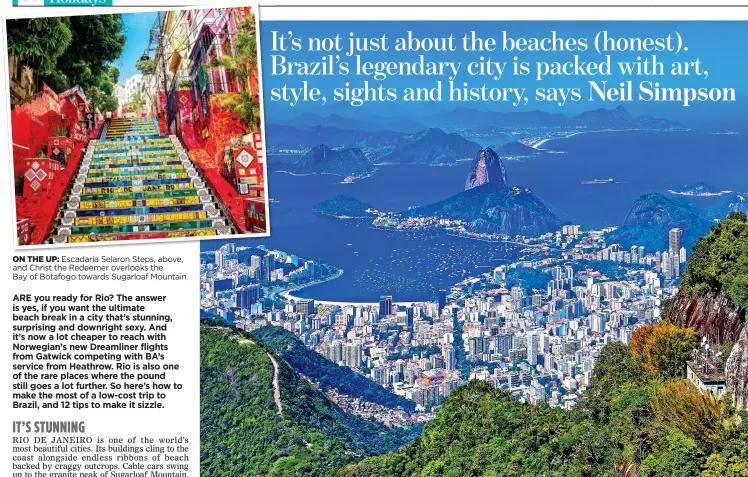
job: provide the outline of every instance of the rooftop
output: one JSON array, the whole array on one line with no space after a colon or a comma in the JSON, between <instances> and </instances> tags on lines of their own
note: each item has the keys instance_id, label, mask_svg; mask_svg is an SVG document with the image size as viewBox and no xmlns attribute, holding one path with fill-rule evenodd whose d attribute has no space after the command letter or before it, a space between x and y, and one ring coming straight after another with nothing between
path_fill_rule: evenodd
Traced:
<instances>
[{"instance_id":1,"label":"rooftop","mask_svg":"<svg viewBox=\"0 0 748 477\"><path fill-rule=\"evenodd\" d=\"M710 358L697 358L696 360L687 362L687 366L693 371L704 384L725 384L724 367L722 360L718 357L712 357Z\"/></svg>"}]
</instances>

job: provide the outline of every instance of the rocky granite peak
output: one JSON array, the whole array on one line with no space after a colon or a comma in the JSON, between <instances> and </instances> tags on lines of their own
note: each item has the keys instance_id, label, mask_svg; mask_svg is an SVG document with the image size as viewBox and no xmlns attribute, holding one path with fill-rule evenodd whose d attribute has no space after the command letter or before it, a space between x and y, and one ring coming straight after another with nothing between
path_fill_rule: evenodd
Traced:
<instances>
[{"instance_id":1,"label":"rocky granite peak","mask_svg":"<svg viewBox=\"0 0 748 477\"><path fill-rule=\"evenodd\" d=\"M730 390L732 394L734 407L744 410L748 409L748 369L748 334L745 327L738 340L733 347L730 355L727 361L725 371L727 386Z\"/></svg>"},{"instance_id":2,"label":"rocky granite peak","mask_svg":"<svg viewBox=\"0 0 748 477\"><path fill-rule=\"evenodd\" d=\"M501 188L507 186L507 178L505 168L498 154L490 148L482 148L473 160L471 171L466 181L465 190L467 190L490 183Z\"/></svg>"},{"instance_id":3,"label":"rocky granite peak","mask_svg":"<svg viewBox=\"0 0 748 477\"><path fill-rule=\"evenodd\" d=\"M745 312L733 304L728 297L723 294L716 295L712 293L700 294L689 296L684 293L679 293L674 299L668 310L668 315L673 323L679 326L692 328L697 331L703 336L708 338L710 342L718 343L733 342L737 341L744 329L745 317Z\"/></svg>"}]
</instances>

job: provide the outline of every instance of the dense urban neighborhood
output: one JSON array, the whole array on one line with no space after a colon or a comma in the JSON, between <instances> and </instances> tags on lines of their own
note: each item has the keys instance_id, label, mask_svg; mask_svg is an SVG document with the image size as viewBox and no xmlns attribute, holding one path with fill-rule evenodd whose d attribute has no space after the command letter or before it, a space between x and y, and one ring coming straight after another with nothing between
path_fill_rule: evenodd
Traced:
<instances>
[{"instance_id":1,"label":"dense urban neighborhood","mask_svg":"<svg viewBox=\"0 0 748 477\"><path fill-rule=\"evenodd\" d=\"M635 327L658 322L662 302L673 297L686 255L679 229L671 229L669 250L647 252L642 245L625 250L617 244L606 245L605 234L613 230L585 230L570 224L558 231L536 238L512 237L527 247L522 260L499 266L490 272L466 278L447 290L434 290L433 302L400 302L396 296L382 296L377 303L338 303L293 297L293 290L337 276L329 265L273 249L242 247L230 242L214 252L202 253L201 277L202 315L215 317L251 332L271 324L293 333L305 344L336 364L347 367L414 403L421 414L434 410L455 388L471 379L479 379L511 392L525 402L569 408L575 405L589 385L591 373L602 348L613 341L629 344ZM374 416L382 422L398 422L398 412L360 400L344 400L340 395L331 397L357 413Z\"/></svg>"}]
</instances>

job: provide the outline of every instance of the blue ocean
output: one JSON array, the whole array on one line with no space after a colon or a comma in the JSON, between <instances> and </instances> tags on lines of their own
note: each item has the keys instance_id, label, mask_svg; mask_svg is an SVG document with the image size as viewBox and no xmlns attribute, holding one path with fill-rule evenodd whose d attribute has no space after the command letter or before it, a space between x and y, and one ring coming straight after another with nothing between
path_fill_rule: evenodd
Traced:
<instances>
[{"instance_id":1,"label":"blue ocean","mask_svg":"<svg viewBox=\"0 0 748 477\"><path fill-rule=\"evenodd\" d=\"M439 288L447 288L476 271L487 271L518 256L517 246L454 237L442 232L396 232L371 229L366 221L341 220L316 214L311 210L314 205L337 194L347 194L385 211L397 211L443 199L462 190L471 164L467 161L454 166L393 165L381 167L373 176L351 184L343 184L337 175L295 176L284 173L270 173L269 184L271 237L260 239L230 239L243 245L260 245L327 262L345 270L340 278L297 291L293 295L333 301L372 302L384 294L393 295L395 302L430 299ZM541 149L554 152L530 159L505 161L509 184L531 188L563 220L591 227L621 224L634 201L644 193L658 192L674 199L667 191L690 183L704 182L720 189L748 191L748 139L743 135L726 135L695 132L661 132L621 131L588 133L543 142ZM699 207L712 207L720 198L690 198ZM613 184L583 185L582 180L614 178ZM224 241L204 241L203 250L217 249ZM268 162L295 160L295 156L269 156Z\"/></svg>"}]
</instances>

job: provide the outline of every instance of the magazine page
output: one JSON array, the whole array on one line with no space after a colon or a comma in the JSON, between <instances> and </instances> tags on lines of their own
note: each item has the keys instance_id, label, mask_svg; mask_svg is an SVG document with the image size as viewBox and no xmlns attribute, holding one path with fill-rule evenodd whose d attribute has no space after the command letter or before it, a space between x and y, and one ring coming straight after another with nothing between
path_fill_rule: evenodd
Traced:
<instances>
[{"instance_id":1,"label":"magazine page","mask_svg":"<svg viewBox=\"0 0 748 477\"><path fill-rule=\"evenodd\" d=\"M72 10L35 12L20 10L3 21L7 64L8 163L10 195L3 221L6 226L6 305L11 313L4 344L7 348L3 400L8 420L3 476L183 476L200 475L199 394L199 244L195 239L214 240L233 235L268 237L269 231L262 111L261 67L258 8L251 4L224 8L154 9L147 11Z\"/></svg>"},{"instance_id":2,"label":"magazine page","mask_svg":"<svg viewBox=\"0 0 748 477\"><path fill-rule=\"evenodd\" d=\"M5 224L7 333L3 333L6 430L1 467L12 477L383 476L743 476L748 468L748 245L747 78L748 8L737 4L712 8L696 5L450 5L435 2L391 5L297 4L132 5L122 2L103 8L3 8L3 36L8 193L0 222Z\"/></svg>"}]
</instances>

